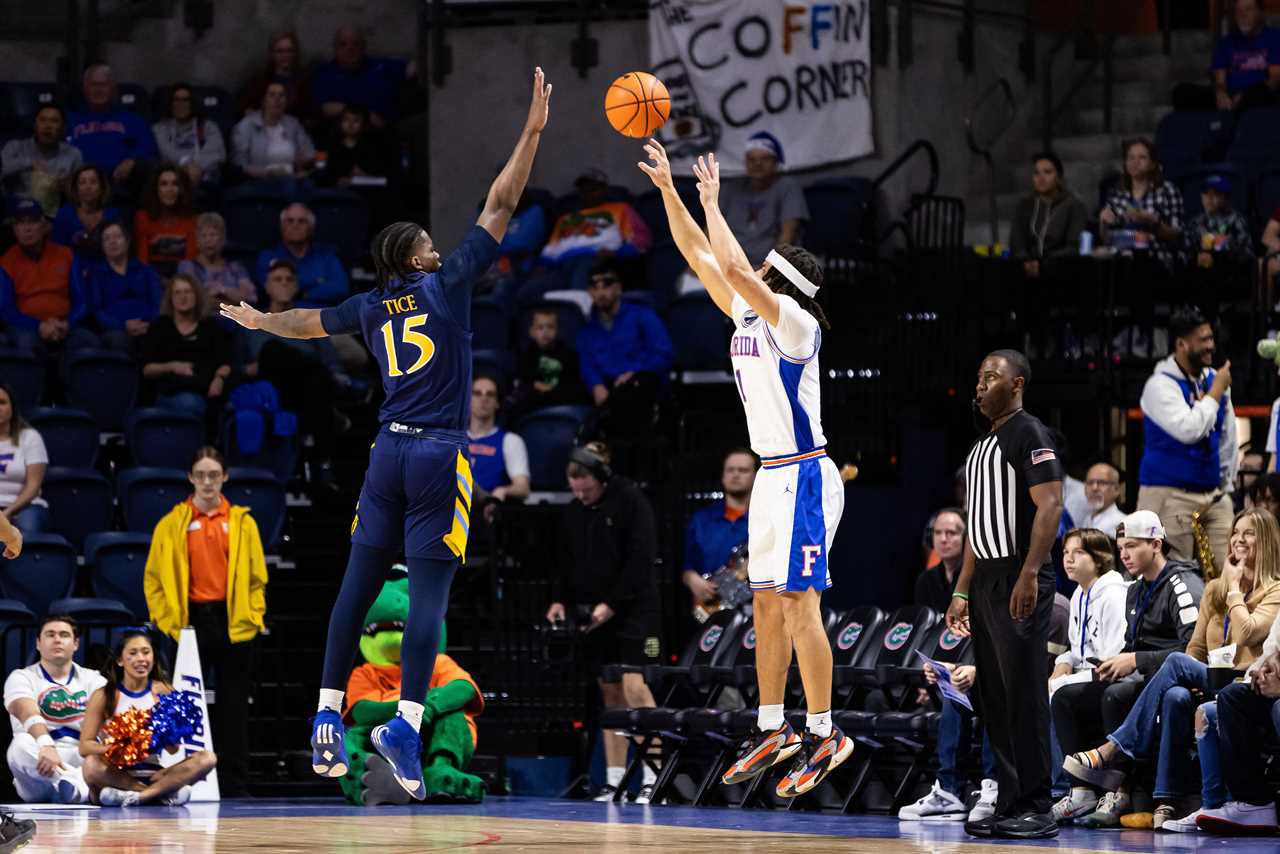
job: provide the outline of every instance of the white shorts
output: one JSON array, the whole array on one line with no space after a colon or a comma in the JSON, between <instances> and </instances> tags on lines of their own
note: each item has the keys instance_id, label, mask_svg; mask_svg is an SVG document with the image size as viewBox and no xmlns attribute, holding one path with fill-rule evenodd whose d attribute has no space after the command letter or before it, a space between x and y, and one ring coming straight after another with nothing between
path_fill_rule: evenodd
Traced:
<instances>
[{"instance_id":1,"label":"white shorts","mask_svg":"<svg viewBox=\"0 0 1280 854\"><path fill-rule=\"evenodd\" d=\"M844 485L837 467L824 453L818 451L764 462L755 479L748 516L749 550L748 575L752 590L772 589L777 592L795 592L814 588L821 591L831 586L828 556L844 507Z\"/></svg>"}]
</instances>

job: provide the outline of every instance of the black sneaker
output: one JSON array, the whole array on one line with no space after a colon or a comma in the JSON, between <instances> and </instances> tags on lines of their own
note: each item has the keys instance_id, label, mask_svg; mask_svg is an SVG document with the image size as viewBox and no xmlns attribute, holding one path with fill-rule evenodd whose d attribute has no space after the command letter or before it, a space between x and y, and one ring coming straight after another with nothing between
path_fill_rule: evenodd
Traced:
<instances>
[{"instance_id":1,"label":"black sneaker","mask_svg":"<svg viewBox=\"0 0 1280 854\"><path fill-rule=\"evenodd\" d=\"M966 821L964 825L964 831L971 836L983 838L990 838L995 836L995 828L996 824L1005 818L997 814L971 821Z\"/></svg>"},{"instance_id":2,"label":"black sneaker","mask_svg":"<svg viewBox=\"0 0 1280 854\"><path fill-rule=\"evenodd\" d=\"M11 812L0 811L0 854L7 854L26 845L36 835L36 824L33 820L16 819Z\"/></svg>"},{"instance_id":3,"label":"black sneaker","mask_svg":"<svg viewBox=\"0 0 1280 854\"><path fill-rule=\"evenodd\" d=\"M997 822L994 828L994 835L999 838L1028 839L1036 839L1056 837L1059 832L1058 826L1051 813L1041 813L1028 811L1017 816L1006 818Z\"/></svg>"}]
</instances>

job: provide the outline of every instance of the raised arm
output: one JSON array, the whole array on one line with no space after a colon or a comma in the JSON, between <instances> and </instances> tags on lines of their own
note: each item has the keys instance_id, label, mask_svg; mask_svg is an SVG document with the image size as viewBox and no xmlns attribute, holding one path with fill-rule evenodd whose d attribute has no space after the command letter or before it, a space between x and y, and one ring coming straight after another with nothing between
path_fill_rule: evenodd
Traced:
<instances>
[{"instance_id":1,"label":"raised arm","mask_svg":"<svg viewBox=\"0 0 1280 854\"><path fill-rule=\"evenodd\" d=\"M246 329L258 329L283 338L305 339L329 337L321 322L321 309L292 309L279 313L263 313L243 300L239 305L221 304L220 309L221 316L231 319Z\"/></svg>"},{"instance_id":2,"label":"raised arm","mask_svg":"<svg viewBox=\"0 0 1280 854\"><path fill-rule=\"evenodd\" d=\"M543 70L539 66L534 73L532 99L526 124L510 158L491 186L477 224L486 230L499 244L503 239L509 222L524 191L539 144L541 133L547 124L552 86L545 83Z\"/></svg>"},{"instance_id":3,"label":"raised arm","mask_svg":"<svg viewBox=\"0 0 1280 854\"><path fill-rule=\"evenodd\" d=\"M712 252L709 241L685 206L674 186L667 154L661 144L651 138L644 148L653 164L641 162L637 164L661 192L670 229L678 249L713 301L724 314L731 316L734 292L729 286Z\"/></svg>"},{"instance_id":4,"label":"raised arm","mask_svg":"<svg viewBox=\"0 0 1280 854\"><path fill-rule=\"evenodd\" d=\"M701 200L706 214L711 250L731 289L738 293L765 322L772 326L777 326L780 312L778 298L755 272L719 208L718 201L720 186L719 167L713 153L700 158L694 168Z\"/></svg>"}]
</instances>

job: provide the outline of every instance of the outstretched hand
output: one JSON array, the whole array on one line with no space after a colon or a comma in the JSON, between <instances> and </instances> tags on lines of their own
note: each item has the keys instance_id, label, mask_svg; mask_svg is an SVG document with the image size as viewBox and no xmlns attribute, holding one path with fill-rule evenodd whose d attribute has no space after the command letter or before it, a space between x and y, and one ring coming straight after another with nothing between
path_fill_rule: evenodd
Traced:
<instances>
[{"instance_id":1,"label":"outstretched hand","mask_svg":"<svg viewBox=\"0 0 1280 854\"><path fill-rule=\"evenodd\" d=\"M553 85L545 83L545 76L541 67L535 67L532 98L525 130L532 133L540 133L545 127L549 117L549 101Z\"/></svg>"},{"instance_id":2,"label":"outstretched hand","mask_svg":"<svg viewBox=\"0 0 1280 854\"><path fill-rule=\"evenodd\" d=\"M656 139L650 138L644 147L652 164L640 162L637 165L653 182L659 190L674 189L674 183L667 154L663 146Z\"/></svg>"},{"instance_id":3,"label":"outstretched hand","mask_svg":"<svg viewBox=\"0 0 1280 854\"><path fill-rule=\"evenodd\" d=\"M267 316L243 300L238 306L224 303L220 304L220 315L233 321L247 329L261 329L261 320Z\"/></svg>"},{"instance_id":4,"label":"outstretched hand","mask_svg":"<svg viewBox=\"0 0 1280 854\"><path fill-rule=\"evenodd\" d=\"M700 156L693 166L693 172L698 181L697 187L701 201L704 207L718 203L718 196L720 188L720 182L719 165L713 152L704 156Z\"/></svg>"}]
</instances>

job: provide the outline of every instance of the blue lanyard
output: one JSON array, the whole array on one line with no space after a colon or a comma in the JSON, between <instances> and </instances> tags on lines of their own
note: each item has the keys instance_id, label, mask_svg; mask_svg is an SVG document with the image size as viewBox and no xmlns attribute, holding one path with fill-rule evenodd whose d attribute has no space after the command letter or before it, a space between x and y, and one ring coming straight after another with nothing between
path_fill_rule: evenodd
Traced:
<instances>
[{"instance_id":1,"label":"blue lanyard","mask_svg":"<svg viewBox=\"0 0 1280 854\"><path fill-rule=\"evenodd\" d=\"M1231 620L1229 609L1227 613L1224 617L1223 632L1223 647L1230 643L1229 636L1229 629Z\"/></svg>"},{"instance_id":2,"label":"blue lanyard","mask_svg":"<svg viewBox=\"0 0 1280 854\"><path fill-rule=\"evenodd\" d=\"M1090 603L1092 587L1085 593L1082 614L1080 642L1080 657L1084 659L1088 624L1089 620L1088 612Z\"/></svg>"},{"instance_id":3,"label":"blue lanyard","mask_svg":"<svg viewBox=\"0 0 1280 854\"><path fill-rule=\"evenodd\" d=\"M1127 640L1131 646L1136 646L1138 634L1142 620L1151 598L1159 582L1159 577L1157 580L1149 583L1145 582L1140 582L1145 588L1140 596L1134 621L1130 630L1126 632Z\"/></svg>"}]
</instances>

